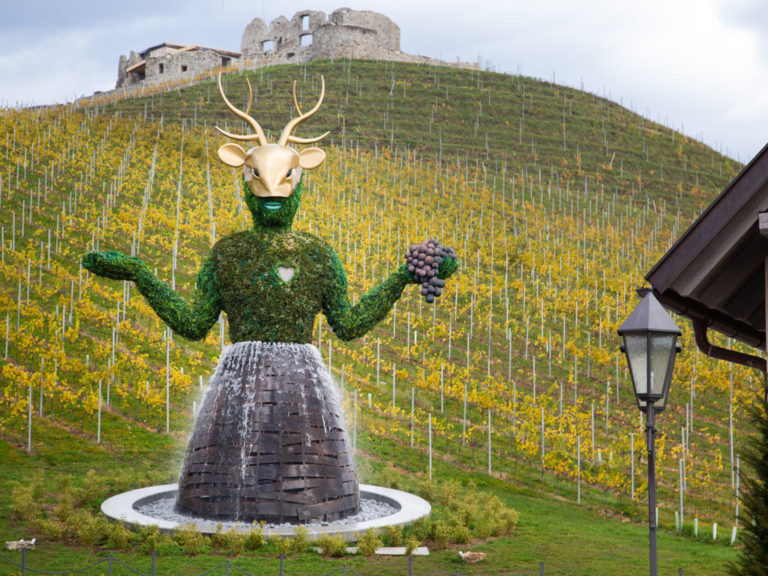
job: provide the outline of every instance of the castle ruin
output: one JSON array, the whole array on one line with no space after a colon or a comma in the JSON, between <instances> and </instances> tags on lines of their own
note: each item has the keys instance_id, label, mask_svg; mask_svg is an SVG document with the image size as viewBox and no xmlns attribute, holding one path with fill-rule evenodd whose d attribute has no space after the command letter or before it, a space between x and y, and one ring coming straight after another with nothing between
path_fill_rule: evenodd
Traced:
<instances>
[{"instance_id":1,"label":"castle ruin","mask_svg":"<svg viewBox=\"0 0 768 576\"><path fill-rule=\"evenodd\" d=\"M391 60L400 58L400 29L392 20L381 14L369 11L359 11L342 8L335 11L328 17L321 11L300 11L289 20L281 16L268 26L259 18L255 18L245 29L241 43L241 51L244 59L257 63L285 63L304 62L317 59L346 57L360 59L382 59Z\"/></svg>"},{"instance_id":2,"label":"castle ruin","mask_svg":"<svg viewBox=\"0 0 768 576\"><path fill-rule=\"evenodd\" d=\"M326 16L325 12L309 10L297 12L290 20L281 15L268 25L260 18L252 19L243 33L240 52L197 46L188 46L166 42L137 53L132 51L129 56L120 56L116 88L123 88L140 84L153 84L191 80L207 71L232 65L242 68L253 68L275 64L302 63L318 59L347 58L414 62L467 67L477 67L471 63L450 63L427 57L408 54L400 51L400 27L381 13L340 8Z\"/></svg>"}]
</instances>

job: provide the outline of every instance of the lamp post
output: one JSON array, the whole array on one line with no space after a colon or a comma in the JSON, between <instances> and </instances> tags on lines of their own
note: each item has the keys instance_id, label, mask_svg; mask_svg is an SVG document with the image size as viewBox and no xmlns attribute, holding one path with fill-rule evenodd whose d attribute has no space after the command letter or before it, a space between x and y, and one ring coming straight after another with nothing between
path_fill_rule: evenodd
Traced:
<instances>
[{"instance_id":1,"label":"lamp post","mask_svg":"<svg viewBox=\"0 0 768 576\"><path fill-rule=\"evenodd\" d=\"M681 350L676 341L681 332L660 304L651 291L647 291L638 305L618 329L618 334L624 338L620 348L626 355L634 390L640 411L646 413L646 434L648 457L649 529L650 575L657 576L655 449L655 414L665 409L676 353Z\"/></svg>"}]
</instances>

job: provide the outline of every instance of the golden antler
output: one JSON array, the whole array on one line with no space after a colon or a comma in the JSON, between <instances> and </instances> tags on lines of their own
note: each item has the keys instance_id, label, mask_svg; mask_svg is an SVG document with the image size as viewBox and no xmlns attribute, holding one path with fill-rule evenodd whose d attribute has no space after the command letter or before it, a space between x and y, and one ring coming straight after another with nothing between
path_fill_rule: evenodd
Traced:
<instances>
[{"instance_id":1,"label":"golden antler","mask_svg":"<svg viewBox=\"0 0 768 576\"><path fill-rule=\"evenodd\" d=\"M293 96L293 101L295 109L298 115L301 116L302 114L296 95L296 88L297 82L298 81L294 80L292 88Z\"/></svg>"},{"instance_id":2,"label":"golden antler","mask_svg":"<svg viewBox=\"0 0 768 576\"><path fill-rule=\"evenodd\" d=\"M302 114L296 98L296 83L294 80L293 89L293 97L294 105L299 116L291 120L284 128L278 141L278 145L285 145L289 142L296 143L305 144L317 142L329 134L329 132L326 132L320 136L313 138L302 138L294 136L291 133L296 126L313 115L319 108L324 98L325 90L324 77L321 75L321 93L317 103L311 110L304 114Z\"/></svg>"},{"instance_id":3,"label":"golden antler","mask_svg":"<svg viewBox=\"0 0 768 576\"><path fill-rule=\"evenodd\" d=\"M250 81L246 78L249 90L249 99L246 111L244 112L233 106L224 93L221 81L221 72L218 73L218 85L220 93L226 105L232 112L245 121L253 128L255 134L245 135L240 135L227 132L221 129L217 125L215 128L224 135L234 140L247 141L257 140L262 145L269 144L261 127L256 120L249 115L253 100L253 93Z\"/></svg>"}]
</instances>

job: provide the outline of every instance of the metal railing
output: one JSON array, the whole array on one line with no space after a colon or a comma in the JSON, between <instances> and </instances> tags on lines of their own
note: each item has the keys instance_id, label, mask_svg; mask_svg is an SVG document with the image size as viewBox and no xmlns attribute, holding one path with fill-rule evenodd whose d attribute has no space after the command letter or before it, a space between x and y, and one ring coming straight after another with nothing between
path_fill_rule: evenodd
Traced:
<instances>
[{"instance_id":1,"label":"metal railing","mask_svg":"<svg viewBox=\"0 0 768 576\"><path fill-rule=\"evenodd\" d=\"M112 576L118 565L136 576L157 576L158 561L156 552L152 551L151 562L151 569L149 573L143 572L125 562L111 553L108 558L104 558L90 564L80 567L62 571L50 571L29 567L28 549L23 549L19 552L21 557L19 562L0 552L0 560L12 565L19 569L23 576L35 574L50 575L67 575L80 573L107 564L106 576ZM255 574L233 563L230 559L226 559L217 565L205 571L193 575L186 573L185 576L206 576L222 570L226 576L231 576L235 573L245 576L265 576L268 572L262 569L259 574ZM324 574L317 576L364 576L346 563L343 564ZM279 558L279 576L284 576L285 564L285 555L281 554ZM408 576L414 576L414 556L408 556ZM467 576L458 569L449 576ZM101 574L105 574L102 569Z\"/></svg>"},{"instance_id":2,"label":"metal railing","mask_svg":"<svg viewBox=\"0 0 768 576\"><path fill-rule=\"evenodd\" d=\"M81 573L103 565L107 565L106 576L113 576L113 571L120 567L137 576L157 576L158 563L156 551L152 551L150 573L143 572L125 562L111 553L108 557L84 566L62 571L50 571L33 568L28 565L28 550L23 548L20 552L21 557L19 562L0 552L0 560L12 565L19 569L23 576L36 574L49 575L68 575ZM238 574L245 576L268 576L271 572L261 569L257 575L226 559L215 566L197 574L190 574L186 571L184 576L205 576L222 571L227 576ZM363 576L362 574L344 562L343 564L319 576ZM545 576L545 563L540 561L537 568L517 573L533 576ZM278 576L285 576L285 554L280 554L279 559L279 567ZM408 576L414 576L414 556L408 556ZM552 575L570 576L570 572L556 569L546 573ZM458 568L453 572L446 572L445 576L468 576ZM676 576L683 576L683 568L679 568ZM430 574L434 574L434 570L430 569ZM104 574L103 568L101 572L93 572Z\"/></svg>"}]
</instances>

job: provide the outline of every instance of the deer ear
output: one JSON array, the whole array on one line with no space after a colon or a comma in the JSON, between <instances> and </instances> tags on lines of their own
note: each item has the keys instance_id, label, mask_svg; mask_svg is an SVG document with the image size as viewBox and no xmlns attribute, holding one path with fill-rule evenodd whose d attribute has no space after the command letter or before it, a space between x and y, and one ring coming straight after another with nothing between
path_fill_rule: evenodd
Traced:
<instances>
[{"instance_id":1,"label":"deer ear","mask_svg":"<svg viewBox=\"0 0 768 576\"><path fill-rule=\"evenodd\" d=\"M235 168L240 167L244 164L246 156L246 152L240 145L233 143L227 143L218 148L218 154L221 161L230 166Z\"/></svg>"},{"instance_id":2,"label":"deer ear","mask_svg":"<svg viewBox=\"0 0 768 576\"><path fill-rule=\"evenodd\" d=\"M299 163L302 168L309 170L318 167L325 159L326 155L324 151L316 147L312 147L302 150L299 154Z\"/></svg>"}]
</instances>

